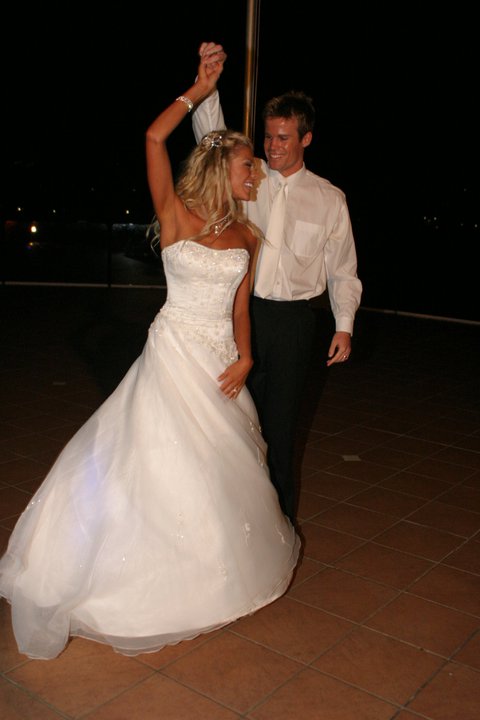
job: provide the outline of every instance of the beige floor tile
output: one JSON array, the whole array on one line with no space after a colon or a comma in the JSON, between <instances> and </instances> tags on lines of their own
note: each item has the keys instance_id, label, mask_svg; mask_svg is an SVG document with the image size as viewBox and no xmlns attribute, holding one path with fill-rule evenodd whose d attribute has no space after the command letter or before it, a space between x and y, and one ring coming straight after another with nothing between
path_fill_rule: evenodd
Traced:
<instances>
[{"instance_id":1,"label":"beige floor tile","mask_svg":"<svg viewBox=\"0 0 480 720\"><path fill-rule=\"evenodd\" d=\"M162 673L188 687L237 712L244 713L264 699L299 671L302 665L232 633L226 632L208 643L199 647L187 656L178 660L162 670Z\"/></svg>"},{"instance_id":2,"label":"beige floor tile","mask_svg":"<svg viewBox=\"0 0 480 720\"><path fill-rule=\"evenodd\" d=\"M379 545L374 542L369 542L343 558L335 562L336 567L366 578L400 589L404 589L434 566L433 563L426 560Z\"/></svg>"},{"instance_id":3,"label":"beige floor tile","mask_svg":"<svg viewBox=\"0 0 480 720\"><path fill-rule=\"evenodd\" d=\"M0 717L4 720L59 720L58 713L22 689L0 677Z\"/></svg>"},{"instance_id":4,"label":"beige floor tile","mask_svg":"<svg viewBox=\"0 0 480 720\"><path fill-rule=\"evenodd\" d=\"M155 674L88 715L89 720L161 720L235 720L241 716L228 709L166 677Z\"/></svg>"},{"instance_id":5,"label":"beige floor tile","mask_svg":"<svg viewBox=\"0 0 480 720\"><path fill-rule=\"evenodd\" d=\"M324 610L354 622L361 622L394 598L398 594L396 590L350 574L332 569L327 569L290 591L289 596L307 604Z\"/></svg>"},{"instance_id":6,"label":"beige floor tile","mask_svg":"<svg viewBox=\"0 0 480 720\"><path fill-rule=\"evenodd\" d=\"M432 418L435 422L436 426L445 430L449 430L461 436L469 436L477 430L477 421L473 418L450 417L448 408L445 408L444 415L443 417L436 417Z\"/></svg>"},{"instance_id":7,"label":"beige floor tile","mask_svg":"<svg viewBox=\"0 0 480 720\"><path fill-rule=\"evenodd\" d=\"M64 425L67 418L62 417L55 414L48 414L44 413L39 415L27 418L20 418L15 421L16 426L20 428L25 434L30 433L34 433L41 429L42 434L61 426Z\"/></svg>"},{"instance_id":8,"label":"beige floor tile","mask_svg":"<svg viewBox=\"0 0 480 720\"><path fill-rule=\"evenodd\" d=\"M327 510L315 517L313 521L316 524L328 527L335 530L365 539L370 539L395 524L396 520L394 516L359 507L354 505L356 501L356 497L346 502L342 502Z\"/></svg>"},{"instance_id":9,"label":"beige floor tile","mask_svg":"<svg viewBox=\"0 0 480 720\"><path fill-rule=\"evenodd\" d=\"M407 435L402 435L385 441L385 446L399 451L408 453L419 456L426 457L436 453L438 450L438 444ZM417 463L424 461L417 458Z\"/></svg>"},{"instance_id":10,"label":"beige floor tile","mask_svg":"<svg viewBox=\"0 0 480 720\"><path fill-rule=\"evenodd\" d=\"M320 439L314 444L311 447L335 454L340 460L342 455L359 455L371 449L371 443L351 438L342 433L335 435L326 435Z\"/></svg>"},{"instance_id":11,"label":"beige floor tile","mask_svg":"<svg viewBox=\"0 0 480 720\"><path fill-rule=\"evenodd\" d=\"M21 482L16 485L17 489L18 489L26 493L29 497L33 495L43 482L44 476L42 476L34 480L30 480L25 482Z\"/></svg>"},{"instance_id":12,"label":"beige floor tile","mask_svg":"<svg viewBox=\"0 0 480 720\"><path fill-rule=\"evenodd\" d=\"M362 481L371 484L375 484L392 475L395 471L393 468L366 461L355 462L347 461L341 461L329 469L337 474L352 479Z\"/></svg>"},{"instance_id":13,"label":"beige floor tile","mask_svg":"<svg viewBox=\"0 0 480 720\"><path fill-rule=\"evenodd\" d=\"M442 449L435 458L443 462L447 462L467 468L471 468L475 470L480 470L480 453L453 447L449 447Z\"/></svg>"},{"instance_id":14,"label":"beige floor tile","mask_svg":"<svg viewBox=\"0 0 480 720\"><path fill-rule=\"evenodd\" d=\"M435 457L429 457L419 460L410 467L410 471L416 474L434 478L451 485L456 484L466 478L472 472L471 468L455 465L451 463L442 462Z\"/></svg>"},{"instance_id":15,"label":"beige floor tile","mask_svg":"<svg viewBox=\"0 0 480 720\"><path fill-rule=\"evenodd\" d=\"M36 398L40 398L42 396L31 387L28 387L28 383L26 376L27 369L22 374L16 383L14 378L11 382L2 384L2 396L6 403L10 403L22 406L32 404ZM23 360L24 352L21 355Z\"/></svg>"},{"instance_id":16,"label":"beige floor tile","mask_svg":"<svg viewBox=\"0 0 480 720\"><path fill-rule=\"evenodd\" d=\"M201 645L210 641L219 634L226 631L222 629L201 635L191 640L184 641L174 645L167 646L160 650L154 653L146 653L136 656L136 660L156 669L162 668L168 665L182 657L189 654L192 650Z\"/></svg>"},{"instance_id":17,"label":"beige floor tile","mask_svg":"<svg viewBox=\"0 0 480 720\"><path fill-rule=\"evenodd\" d=\"M345 500L355 495L369 486L366 483L323 471L319 471L310 475L306 478L302 480L301 485L302 490L309 491L313 493L317 493L323 496L337 500Z\"/></svg>"},{"instance_id":18,"label":"beige floor tile","mask_svg":"<svg viewBox=\"0 0 480 720\"><path fill-rule=\"evenodd\" d=\"M49 431L48 435L49 439L56 440L62 447L73 436L79 427L81 423L76 423L69 422L62 426Z\"/></svg>"},{"instance_id":19,"label":"beige floor tile","mask_svg":"<svg viewBox=\"0 0 480 720\"><path fill-rule=\"evenodd\" d=\"M18 457L8 462L0 463L0 480L9 485L16 485L32 479L44 476L47 468L44 464L30 458L24 457Z\"/></svg>"},{"instance_id":20,"label":"beige floor tile","mask_svg":"<svg viewBox=\"0 0 480 720\"><path fill-rule=\"evenodd\" d=\"M380 534L375 539L376 543L431 560L438 561L460 546L463 541L461 537L429 527L406 521L401 521L391 528Z\"/></svg>"},{"instance_id":21,"label":"beige floor tile","mask_svg":"<svg viewBox=\"0 0 480 720\"><path fill-rule=\"evenodd\" d=\"M369 510L391 516L395 518L403 518L425 504L425 499L406 494L389 490L384 487L375 486L360 493L350 500L351 504L362 507Z\"/></svg>"},{"instance_id":22,"label":"beige floor tile","mask_svg":"<svg viewBox=\"0 0 480 720\"><path fill-rule=\"evenodd\" d=\"M38 696L44 701L58 708L61 712L75 717L91 711L152 674L153 670L135 660L115 653L107 646L81 639L74 639L64 652L56 659L45 661L31 661L7 673L6 677L28 691Z\"/></svg>"},{"instance_id":23,"label":"beige floor tile","mask_svg":"<svg viewBox=\"0 0 480 720\"><path fill-rule=\"evenodd\" d=\"M410 471L402 471L380 483L379 486L383 488L416 496L427 500L431 500L440 496L450 487L449 483L437 479L414 473Z\"/></svg>"},{"instance_id":24,"label":"beige floor tile","mask_svg":"<svg viewBox=\"0 0 480 720\"><path fill-rule=\"evenodd\" d=\"M442 502L454 507L457 507L474 512L480 513L480 490L474 489L463 484L452 488L441 497Z\"/></svg>"},{"instance_id":25,"label":"beige floor tile","mask_svg":"<svg viewBox=\"0 0 480 720\"><path fill-rule=\"evenodd\" d=\"M477 670L480 670L480 630L475 633L453 657L454 660L463 664L468 665Z\"/></svg>"},{"instance_id":26,"label":"beige floor tile","mask_svg":"<svg viewBox=\"0 0 480 720\"><path fill-rule=\"evenodd\" d=\"M49 437L45 436L40 433L31 433L20 437L14 438L9 441L9 445L11 449L16 455L32 459L42 465L46 465L44 461L37 458L47 449L57 453L61 450L63 443L57 442Z\"/></svg>"},{"instance_id":27,"label":"beige floor tile","mask_svg":"<svg viewBox=\"0 0 480 720\"><path fill-rule=\"evenodd\" d=\"M13 452L10 446L10 442L6 440L0 439L0 463L8 462L16 459L17 455Z\"/></svg>"},{"instance_id":28,"label":"beige floor tile","mask_svg":"<svg viewBox=\"0 0 480 720\"><path fill-rule=\"evenodd\" d=\"M315 608L307 606L288 597L283 597L252 616L241 619L235 625L234 632L302 663L309 663L352 629L353 624Z\"/></svg>"},{"instance_id":29,"label":"beige floor tile","mask_svg":"<svg viewBox=\"0 0 480 720\"><path fill-rule=\"evenodd\" d=\"M14 443L24 437L25 431L20 428L17 424L13 423L8 423L2 422L0 425L0 436L2 440L8 442L8 446L15 451L15 447Z\"/></svg>"},{"instance_id":30,"label":"beige floor tile","mask_svg":"<svg viewBox=\"0 0 480 720\"><path fill-rule=\"evenodd\" d=\"M408 468L417 460L417 456L409 453L402 452L386 446L380 446L361 453L362 460L394 468L398 470Z\"/></svg>"},{"instance_id":31,"label":"beige floor tile","mask_svg":"<svg viewBox=\"0 0 480 720\"><path fill-rule=\"evenodd\" d=\"M480 685L478 673L471 669L454 663L449 663L440 672L425 688L421 689L419 693L409 706L410 709L434 720L478 720L480 704Z\"/></svg>"},{"instance_id":32,"label":"beige floor tile","mask_svg":"<svg viewBox=\"0 0 480 720\"><path fill-rule=\"evenodd\" d=\"M2 524L0 526L0 554L4 555L3 554L7 549L8 543L11 533L12 526L8 526L8 521L5 526ZM0 519L0 524L2 522Z\"/></svg>"},{"instance_id":33,"label":"beige floor tile","mask_svg":"<svg viewBox=\"0 0 480 720\"><path fill-rule=\"evenodd\" d=\"M305 539L304 556L325 563L330 563L336 560L363 543L360 538L356 538L350 535L326 528L311 522L306 522L301 524L301 531Z\"/></svg>"},{"instance_id":34,"label":"beige floor tile","mask_svg":"<svg viewBox=\"0 0 480 720\"><path fill-rule=\"evenodd\" d=\"M468 487L471 487L480 490L480 471L477 471L463 480L462 484Z\"/></svg>"},{"instance_id":35,"label":"beige floor tile","mask_svg":"<svg viewBox=\"0 0 480 720\"><path fill-rule=\"evenodd\" d=\"M461 438L461 434L456 432L452 429L440 427L437 421L435 421L420 426L411 431L412 434L419 438L445 445L455 444L455 441Z\"/></svg>"},{"instance_id":36,"label":"beige floor tile","mask_svg":"<svg viewBox=\"0 0 480 720\"><path fill-rule=\"evenodd\" d=\"M442 564L435 567L411 586L408 592L445 605L454 609L480 617L480 575L449 567Z\"/></svg>"},{"instance_id":37,"label":"beige floor tile","mask_svg":"<svg viewBox=\"0 0 480 720\"><path fill-rule=\"evenodd\" d=\"M17 516L24 511L30 499L30 494L17 488L10 488L2 487L0 490L0 521L13 516Z\"/></svg>"},{"instance_id":38,"label":"beige floor tile","mask_svg":"<svg viewBox=\"0 0 480 720\"><path fill-rule=\"evenodd\" d=\"M322 512L336 502L335 500L321 496L317 494L305 491L301 491L299 498L299 501L297 511L297 518L302 521L312 518Z\"/></svg>"},{"instance_id":39,"label":"beige floor tile","mask_svg":"<svg viewBox=\"0 0 480 720\"><path fill-rule=\"evenodd\" d=\"M438 670L444 663L444 658L424 651L407 644L364 628L358 628L313 663L313 667L357 687L361 688L391 702L405 704L414 695L418 688L425 684Z\"/></svg>"},{"instance_id":40,"label":"beige floor tile","mask_svg":"<svg viewBox=\"0 0 480 720\"><path fill-rule=\"evenodd\" d=\"M323 432L327 434L330 434L343 431L345 426L343 422L330 417L323 412L320 414L316 414L311 421L311 429L318 432ZM322 407L325 411L325 404L322 400Z\"/></svg>"},{"instance_id":41,"label":"beige floor tile","mask_svg":"<svg viewBox=\"0 0 480 720\"><path fill-rule=\"evenodd\" d=\"M339 434L343 437L350 438L354 440L358 440L363 442L371 447L379 446L384 444L388 445L393 438L391 433L381 431L366 427L362 425L355 424Z\"/></svg>"},{"instance_id":42,"label":"beige floor tile","mask_svg":"<svg viewBox=\"0 0 480 720\"><path fill-rule=\"evenodd\" d=\"M456 440L455 445L460 448L473 451L479 454L480 450L480 438L475 435L468 436L464 436Z\"/></svg>"},{"instance_id":43,"label":"beige floor tile","mask_svg":"<svg viewBox=\"0 0 480 720\"><path fill-rule=\"evenodd\" d=\"M419 648L448 657L464 644L469 637L478 629L478 618L460 612L409 594L404 593L363 623L367 626L409 643Z\"/></svg>"},{"instance_id":44,"label":"beige floor tile","mask_svg":"<svg viewBox=\"0 0 480 720\"><path fill-rule=\"evenodd\" d=\"M339 456L336 454L327 452L319 448L308 446L305 449L302 459L301 468L302 473L307 469L314 471L325 469L336 465L339 461Z\"/></svg>"},{"instance_id":45,"label":"beige floor tile","mask_svg":"<svg viewBox=\"0 0 480 720\"><path fill-rule=\"evenodd\" d=\"M254 720L324 720L390 720L394 717L396 707L362 691L308 668L295 677L278 690L266 701L250 713L248 717Z\"/></svg>"},{"instance_id":46,"label":"beige floor tile","mask_svg":"<svg viewBox=\"0 0 480 720\"><path fill-rule=\"evenodd\" d=\"M26 418L36 416L38 415L38 410L30 405L21 405L16 403L12 397L12 403L5 402L0 409L0 422L16 424L15 421L19 418ZM2 391L2 398L3 396L3 389Z\"/></svg>"},{"instance_id":47,"label":"beige floor tile","mask_svg":"<svg viewBox=\"0 0 480 720\"><path fill-rule=\"evenodd\" d=\"M389 413L387 414L381 414L369 420L369 426L375 430L382 430L390 432L390 433L403 435L408 433L415 425L415 420L402 418L398 413Z\"/></svg>"},{"instance_id":48,"label":"beige floor tile","mask_svg":"<svg viewBox=\"0 0 480 720\"><path fill-rule=\"evenodd\" d=\"M296 586L313 576L325 568L324 564L307 557L302 556L295 570L291 585L291 588Z\"/></svg>"},{"instance_id":49,"label":"beige floor tile","mask_svg":"<svg viewBox=\"0 0 480 720\"><path fill-rule=\"evenodd\" d=\"M480 514L460 508L453 508L439 499L438 501L433 501L424 506L409 517L410 521L456 534L466 538L470 537L480 530Z\"/></svg>"}]
</instances>

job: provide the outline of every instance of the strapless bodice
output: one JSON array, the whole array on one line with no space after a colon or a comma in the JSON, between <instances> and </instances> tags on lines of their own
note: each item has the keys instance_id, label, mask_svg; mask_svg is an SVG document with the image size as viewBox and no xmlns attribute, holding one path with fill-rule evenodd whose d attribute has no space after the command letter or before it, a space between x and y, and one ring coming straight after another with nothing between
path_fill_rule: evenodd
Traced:
<instances>
[{"instance_id":1,"label":"strapless bodice","mask_svg":"<svg viewBox=\"0 0 480 720\"><path fill-rule=\"evenodd\" d=\"M162 259L167 280L168 293L164 309L173 312L183 321L203 324L231 318L233 304L236 292L248 268L249 252L243 248L237 248L220 250L208 247L192 240L178 241L162 250Z\"/></svg>"}]
</instances>

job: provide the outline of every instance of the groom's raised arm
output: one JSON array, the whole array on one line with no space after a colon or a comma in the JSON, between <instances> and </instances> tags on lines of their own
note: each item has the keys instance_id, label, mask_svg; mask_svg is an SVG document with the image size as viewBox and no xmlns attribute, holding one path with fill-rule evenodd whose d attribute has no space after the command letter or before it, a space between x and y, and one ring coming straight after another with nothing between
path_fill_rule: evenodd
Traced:
<instances>
[{"instance_id":1,"label":"groom's raised arm","mask_svg":"<svg viewBox=\"0 0 480 720\"><path fill-rule=\"evenodd\" d=\"M192 126L197 144L208 132L215 130L221 130L226 128L222 109L220 104L220 100L218 90L216 90L196 107L192 114Z\"/></svg>"}]
</instances>

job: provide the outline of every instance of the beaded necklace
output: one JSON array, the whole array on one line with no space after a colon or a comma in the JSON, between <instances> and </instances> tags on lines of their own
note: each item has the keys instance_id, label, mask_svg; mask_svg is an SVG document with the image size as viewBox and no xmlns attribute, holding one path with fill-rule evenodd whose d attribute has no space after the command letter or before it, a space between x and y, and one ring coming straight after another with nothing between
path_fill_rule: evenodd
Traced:
<instances>
[{"instance_id":1,"label":"beaded necklace","mask_svg":"<svg viewBox=\"0 0 480 720\"><path fill-rule=\"evenodd\" d=\"M218 222L213 225L213 232L216 238L222 233L231 222L231 215L229 211L225 216L221 218Z\"/></svg>"}]
</instances>

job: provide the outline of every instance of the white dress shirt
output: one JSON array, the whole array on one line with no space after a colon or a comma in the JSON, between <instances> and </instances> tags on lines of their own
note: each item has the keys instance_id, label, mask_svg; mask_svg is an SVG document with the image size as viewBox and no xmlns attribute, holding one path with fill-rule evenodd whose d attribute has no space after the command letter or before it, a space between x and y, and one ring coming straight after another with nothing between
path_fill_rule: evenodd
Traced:
<instances>
[{"instance_id":1,"label":"white dress shirt","mask_svg":"<svg viewBox=\"0 0 480 720\"><path fill-rule=\"evenodd\" d=\"M307 300L319 296L327 289L337 331L353 332L354 317L360 303L362 286L357 276L357 257L349 213L344 193L325 179L303 168L288 177L288 193L285 223L285 235L272 292L267 299L278 300ZM272 204L280 174L268 168L267 164L261 160L260 180L255 199L244 203L248 218L266 234ZM197 142L207 133L213 130L225 128L218 92L216 91L197 107L192 116L193 128ZM261 264L261 247L257 263Z\"/></svg>"}]
</instances>

